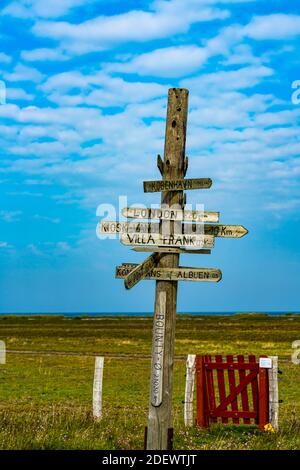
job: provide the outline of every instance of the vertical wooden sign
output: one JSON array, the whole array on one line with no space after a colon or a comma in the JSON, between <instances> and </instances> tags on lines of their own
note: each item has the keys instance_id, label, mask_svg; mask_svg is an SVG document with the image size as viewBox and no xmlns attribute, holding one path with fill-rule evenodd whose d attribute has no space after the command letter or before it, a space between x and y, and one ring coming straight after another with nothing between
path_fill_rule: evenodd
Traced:
<instances>
[{"instance_id":1,"label":"vertical wooden sign","mask_svg":"<svg viewBox=\"0 0 300 470\"><path fill-rule=\"evenodd\" d=\"M162 401L163 374L164 366L164 356L165 334L166 310L166 292L159 292L158 301L155 307L153 326L152 358L151 368L150 397L152 406L157 407L161 405Z\"/></svg>"},{"instance_id":2,"label":"vertical wooden sign","mask_svg":"<svg viewBox=\"0 0 300 470\"><path fill-rule=\"evenodd\" d=\"M155 312L160 313L158 308L162 299L161 294L165 297L166 306L165 315L165 331L163 355L162 384L162 394L160 406L154 406L150 395L147 438L147 450L166 450L168 446L168 438L172 425L173 366L177 299L177 281L156 281L156 291ZM188 90L171 88L168 93L168 103L166 125L164 155L164 161L161 167L163 180L174 180L183 178L185 169L185 152L188 99ZM162 193L161 200L162 207L183 207L183 191L166 191ZM174 268L179 266L179 254L173 254L165 253L157 265L161 268ZM170 235L178 231L177 222L170 220Z\"/></svg>"}]
</instances>

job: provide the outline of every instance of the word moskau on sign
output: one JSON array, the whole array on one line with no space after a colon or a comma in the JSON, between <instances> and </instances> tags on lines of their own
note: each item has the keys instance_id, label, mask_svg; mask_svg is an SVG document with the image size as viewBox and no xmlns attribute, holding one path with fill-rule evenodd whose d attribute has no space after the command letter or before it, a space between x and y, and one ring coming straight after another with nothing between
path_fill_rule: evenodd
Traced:
<instances>
[{"instance_id":1,"label":"word moskau on sign","mask_svg":"<svg viewBox=\"0 0 300 470\"><path fill-rule=\"evenodd\" d=\"M161 228L164 235L166 228L166 234L168 235L170 220L162 220L161 225L157 222L150 223L137 221L133 222L102 221L97 227L97 233L104 234L111 234L128 233L132 234L137 233L149 233L156 234L160 233ZM179 225L181 230L180 234L186 234L210 235L215 237L232 238L241 238L249 232L243 226L233 225L201 224L189 223L184 223ZM176 229L176 233L180 233Z\"/></svg>"}]
</instances>

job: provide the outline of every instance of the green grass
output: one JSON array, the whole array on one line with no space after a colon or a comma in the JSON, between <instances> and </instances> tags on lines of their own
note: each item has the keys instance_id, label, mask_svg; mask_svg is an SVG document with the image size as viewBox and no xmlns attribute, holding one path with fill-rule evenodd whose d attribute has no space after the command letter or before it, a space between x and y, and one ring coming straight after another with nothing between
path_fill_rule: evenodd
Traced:
<instances>
[{"instance_id":1,"label":"green grass","mask_svg":"<svg viewBox=\"0 0 300 470\"><path fill-rule=\"evenodd\" d=\"M142 449L144 428L147 424L152 318L135 318L67 319L63 317L34 317L0 316L0 339L6 341L8 351L6 365L0 365L0 449ZM177 322L175 351L173 408L174 414L174 449L300 449L300 366L291 362L291 343L300 337L300 316L269 317L264 315L236 315L231 317L179 316ZM280 429L278 433L262 433L252 426L214 425L207 432L195 427L187 430L183 424L183 407L185 380L185 358L188 353L256 354L279 355L279 368L283 371L279 382L280 398L284 400L280 407ZM91 415L91 403L94 362L93 354L105 355L103 407L104 414L101 422L95 422ZM69 354L46 354L46 352L64 352Z\"/></svg>"}]
</instances>

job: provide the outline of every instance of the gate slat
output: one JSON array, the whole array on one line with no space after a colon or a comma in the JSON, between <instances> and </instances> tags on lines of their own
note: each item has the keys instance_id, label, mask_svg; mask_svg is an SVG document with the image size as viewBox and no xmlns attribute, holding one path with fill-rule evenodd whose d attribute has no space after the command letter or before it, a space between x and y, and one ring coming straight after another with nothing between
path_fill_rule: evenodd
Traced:
<instances>
[{"instance_id":1,"label":"gate slat","mask_svg":"<svg viewBox=\"0 0 300 470\"><path fill-rule=\"evenodd\" d=\"M213 375L213 371L211 370L206 369L207 384L209 404L208 404L210 420L213 422L217 422L217 418L215 417L211 417L211 413L215 410L216 406L215 395L214 384ZM211 363L211 355L205 355L204 358L205 363Z\"/></svg>"},{"instance_id":2,"label":"gate slat","mask_svg":"<svg viewBox=\"0 0 300 470\"><path fill-rule=\"evenodd\" d=\"M212 416L230 417L231 418L238 416L238 417L242 418L246 417L250 419L255 417L255 412L251 411L229 411L225 410L223 411L216 411L211 413Z\"/></svg>"},{"instance_id":3,"label":"gate slat","mask_svg":"<svg viewBox=\"0 0 300 470\"><path fill-rule=\"evenodd\" d=\"M230 370L230 367L228 370L228 376L230 392L233 393L235 389L235 374L234 370ZM231 403L231 407L232 411L238 411L238 403L236 398L234 398ZM227 362L229 363L233 363L233 355L227 355ZM238 424L239 422L239 418L233 418L233 422L234 424Z\"/></svg>"},{"instance_id":4,"label":"gate slat","mask_svg":"<svg viewBox=\"0 0 300 470\"><path fill-rule=\"evenodd\" d=\"M222 369L217 369L217 376L219 392L220 403L224 401L226 397L225 385L224 376L224 370ZM222 355L216 355L215 360L216 358L216 363L218 363L218 365L223 362L223 360ZM222 417L222 423L228 423L228 418L223 416Z\"/></svg>"},{"instance_id":5,"label":"gate slat","mask_svg":"<svg viewBox=\"0 0 300 470\"><path fill-rule=\"evenodd\" d=\"M253 411L257 412L256 413L255 423L258 424L258 384L257 375L251 382L252 397L253 407ZM252 363L256 363L256 356L254 355L249 355L249 362Z\"/></svg>"},{"instance_id":6,"label":"gate slat","mask_svg":"<svg viewBox=\"0 0 300 470\"><path fill-rule=\"evenodd\" d=\"M243 389L241 393L242 401L242 405L243 411L249 411L248 392L248 387ZM240 382L242 382L246 375L245 370L239 369L239 378ZM243 364L245 362L244 357L243 355L238 355L237 358L239 364ZM250 424L250 418L248 417L244 417L243 420L244 424Z\"/></svg>"},{"instance_id":7,"label":"gate slat","mask_svg":"<svg viewBox=\"0 0 300 470\"><path fill-rule=\"evenodd\" d=\"M226 398L216 409L216 411L223 410L227 408L235 400L237 395L240 394L243 389L243 388L247 387L250 382L257 376L257 373L252 371L245 377L244 381L234 388L233 392L229 394Z\"/></svg>"},{"instance_id":8,"label":"gate slat","mask_svg":"<svg viewBox=\"0 0 300 470\"><path fill-rule=\"evenodd\" d=\"M206 380L204 366L204 357L202 356L196 355L196 387L197 409L197 425L204 427L208 427L208 413L207 407L206 384Z\"/></svg>"}]
</instances>

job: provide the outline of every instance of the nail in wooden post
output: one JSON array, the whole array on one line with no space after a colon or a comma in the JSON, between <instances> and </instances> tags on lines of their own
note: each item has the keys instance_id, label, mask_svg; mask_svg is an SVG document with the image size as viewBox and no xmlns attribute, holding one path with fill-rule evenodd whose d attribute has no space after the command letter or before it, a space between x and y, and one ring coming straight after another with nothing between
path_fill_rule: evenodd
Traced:
<instances>
[{"instance_id":1,"label":"nail in wooden post","mask_svg":"<svg viewBox=\"0 0 300 470\"><path fill-rule=\"evenodd\" d=\"M155 315L160 315L161 299L161 292L165 297L166 306L165 321L165 331L163 357L162 374L160 378L162 382L162 401L157 405L152 401L153 391L153 383L151 379L151 387L148 422L147 445L147 450L167 450L168 444L168 429L172 427L173 366L177 295L177 281L156 281ZM171 88L168 94L168 103L165 138L163 180L182 179L184 175L186 132L188 104L188 90ZM171 206L178 208L182 199L182 191L164 191L161 197L161 203L165 206ZM179 254L167 254L163 254L158 266L162 268L173 268L179 266ZM176 222L170 221L170 234L174 233L174 226ZM153 336L153 351L154 347L155 337Z\"/></svg>"}]
</instances>

